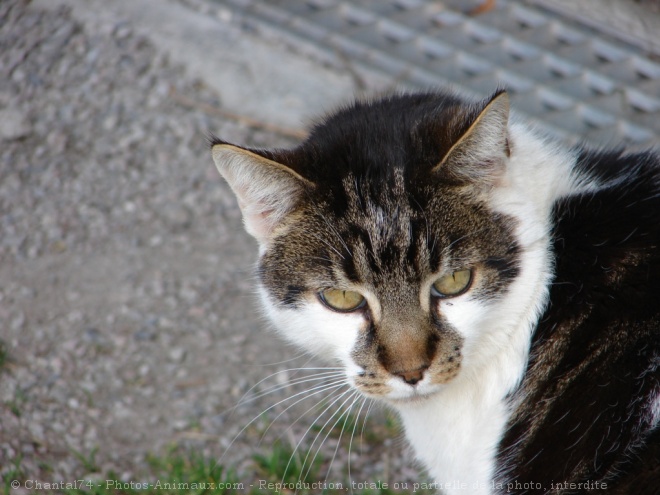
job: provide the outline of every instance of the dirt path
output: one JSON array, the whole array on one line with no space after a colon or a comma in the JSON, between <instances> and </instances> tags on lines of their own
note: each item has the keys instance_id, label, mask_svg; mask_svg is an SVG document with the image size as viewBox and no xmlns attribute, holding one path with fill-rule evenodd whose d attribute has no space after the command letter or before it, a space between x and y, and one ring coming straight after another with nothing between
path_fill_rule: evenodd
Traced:
<instances>
[{"instance_id":1,"label":"dirt path","mask_svg":"<svg viewBox=\"0 0 660 495\"><path fill-rule=\"evenodd\" d=\"M228 452L223 461L248 470L258 431L248 431L227 451L227 446L248 420L290 391L248 404L232 415L225 414L251 386L269 374L307 362L306 358L281 363L296 354L266 332L253 303L251 269L257 249L242 229L235 201L213 167L204 137L210 131L239 143L260 146L287 146L294 141L208 112L208 107L232 109L206 81L194 79L129 22L101 18L79 21L69 9L13 0L0 3L0 337L9 355L0 372L0 473L19 458L24 475L34 478L71 479L87 475L81 458L93 455L103 474L111 469L127 481L143 471L148 453L161 454L174 444L216 457ZM383 459L392 454L381 450L353 463L354 473L383 470ZM298 416L294 408L279 419L280 433ZM178 95L201 104L191 108ZM308 427L303 420L294 434Z\"/></svg>"}]
</instances>

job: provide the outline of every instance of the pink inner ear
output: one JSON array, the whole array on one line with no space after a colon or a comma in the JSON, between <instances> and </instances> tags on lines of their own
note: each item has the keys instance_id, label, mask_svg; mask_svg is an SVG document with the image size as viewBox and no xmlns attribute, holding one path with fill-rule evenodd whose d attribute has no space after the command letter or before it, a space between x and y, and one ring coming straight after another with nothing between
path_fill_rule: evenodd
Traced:
<instances>
[{"instance_id":1,"label":"pink inner ear","mask_svg":"<svg viewBox=\"0 0 660 495\"><path fill-rule=\"evenodd\" d=\"M304 187L313 187L313 184L285 165L271 160L251 151L230 145L218 145L213 148L213 157L217 167L236 195L243 215L245 228L262 246L268 243L277 224L296 204Z\"/></svg>"},{"instance_id":2,"label":"pink inner ear","mask_svg":"<svg viewBox=\"0 0 660 495\"><path fill-rule=\"evenodd\" d=\"M271 209L263 210L256 214L256 220L264 225L264 228L267 228L269 231L273 229L274 225L269 225L273 223L272 218L277 210Z\"/></svg>"},{"instance_id":3,"label":"pink inner ear","mask_svg":"<svg viewBox=\"0 0 660 495\"><path fill-rule=\"evenodd\" d=\"M244 221L246 229L249 233L257 239L260 244L264 244L268 242L275 226L275 218L277 215L277 209L262 209L257 206L246 209L241 206L244 216Z\"/></svg>"},{"instance_id":4,"label":"pink inner ear","mask_svg":"<svg viewBox=\"0 0 660 495\"><path fill-rule=\"evenodd\" d=\"M272 221L272 217L276 210L272 208L268 209L264 209L262 203L258 202L252 203L246 200L246 188L236 188L236 194L239 207L243 215L246 230L260 242L258 243L263 243L267 241L273 228Z\"/></svg>"}]
</instances>

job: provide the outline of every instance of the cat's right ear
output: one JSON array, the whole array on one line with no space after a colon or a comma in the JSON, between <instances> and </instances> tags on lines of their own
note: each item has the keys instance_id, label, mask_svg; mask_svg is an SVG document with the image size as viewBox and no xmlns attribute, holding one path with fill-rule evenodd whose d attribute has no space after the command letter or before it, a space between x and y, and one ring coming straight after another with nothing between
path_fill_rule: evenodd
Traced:
<instances>
[{"instance_id":1,"label":"cat's right ear","mask_svg":"<svg viewBox=\"0 0 660 495\"><path fill-rule=\"evenodd\" d=\"M260 155L256 152L214 140L212 144L212 154L215 165L236 195L247 232L257 239L262 247L268 244L275 230L285 216L297 206L302 198L306 189L312 188L313 184L288 167L282 164Z\"/></svg>"},{"instance_id":2,"label":"cat's right ear","mask_svg":"<svg viewBox=\"0 0 660 495\"><path fill-rule=\"evenodd\" d=\"M509 98L507 93L502 90L494 94L471 120L470 124L463 133L453 144L442 160L433 170L444 174L448 177L461 183L471 184L481 186L489 186L496 182L504 172L507 160L510 154L508 136Z\"/></svg>"}]
</instances>

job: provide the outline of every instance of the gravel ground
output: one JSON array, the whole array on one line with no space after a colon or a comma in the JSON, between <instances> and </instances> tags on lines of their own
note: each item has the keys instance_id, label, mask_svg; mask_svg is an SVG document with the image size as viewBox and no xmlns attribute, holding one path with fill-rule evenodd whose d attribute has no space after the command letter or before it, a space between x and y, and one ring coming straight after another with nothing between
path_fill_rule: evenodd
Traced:
<instances>
[{"instance_id":1,"label":"gravel ground","mask_svg":"<svg viewBox=\"0 0 660 495\"><path fill-rule=\"evenodd\" d=\"M69 10L22 0L0 0L0 340L9 358L0 368L0 477L19 459L25 479L65 481L115 472L125 481L139 481L148 471L148 454L165 455L172 447L191 450L237 468L246 484L260 477L251 458L279 437L294 444L309 429L313 412L296 421L318 397L287 410L285 401L240 433L250 420L300 389L289 385L260 399L259 392L301 375L284 369L319 365L299 355L266 332L251 295L256 246L243 230L235 200L214 169L205 139L209 131L237 143L265 147L294 145L293 137L219 113L237 102L224 100L203 80L195 80L130 22L115 22L100 16L79 21ZM419 477L393 427L387 425L383 412L373 408L362 445L357 441L350 456L352 479L403 481ZM345 479L349 458L345 444L338 449L330 480ZM332 459L338 439L329 438L320 456ZM230 412L246 392L253 400ZM89 473L89 461L93 456L99 472ZM331 86L339 85L346 74L337 74ZM200 7L200 1L182 0L182 4ZM311 94L293 102L300 108ZM268 382L259 381L276 372Z\"/></svg>"},{"instance_id":2,"label":"gravel ground","mask_svg":"<svg viewBox=\"0 0 660 495\"><path fill-rule=\"evenodd\" d=\"M282 363L295 354L265 332L253 304L251 270L257 248L243 231L235 201L213 167L205 139L209 130L232 141L259 146L288 146L292 139L202 111L222 104L218 95L174 65L128 23L78 23L67 9L39 8L26 1L4 0L0 3L0 335L9 356L0 373L0 473L19 458L26 478L65 481L89 475L80 457L93 457L102 475L113 469L127 482L145 473L148 453L163 455L172 445L195 450L251 473L251 456L264 427L249 428L228 448L247 421L292 391L288 389L240 407L236 415L225 414L253 384L272 373L306 363L306 358ZM401 442L376 439L377 448L352 455L353 479L372 479L385 473L392 479L415 477L415 471L403 462ZM295 408L285 412L267 433L266 446L299 416ZM287 435L296 439L310 423L304 418ZM348 459L342 447L335 462L345 471ZM196 101L198 106L182 105L174 93ZM329 440L325 457L330 458L335 445ZM379 413L373 415L374 431L379 431Z\"/></svg>"}]
</instances>

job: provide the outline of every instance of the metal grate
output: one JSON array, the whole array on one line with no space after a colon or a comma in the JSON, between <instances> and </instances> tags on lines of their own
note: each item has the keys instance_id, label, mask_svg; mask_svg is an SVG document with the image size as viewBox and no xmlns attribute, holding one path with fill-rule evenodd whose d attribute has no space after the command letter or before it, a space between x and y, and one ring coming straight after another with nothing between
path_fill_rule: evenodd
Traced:
<instances>
[{"instance_id":1,"label":"metal grate","mask_svg":"<svg viewBox=\"0 0 660 495\"><path fill-rule=\"evenodd\" d=\"M385 0L270 0L213 0L240 15L247 25L264 33L312 50L329 63L343 65L346 60L387 74L403 88L420 89L449 85L471 95L482 97L492 92L499 83L510 91L515 108L546 131L573 142L583 140L602 145L618 143L636 148L657 145L660 135L660 65L633 47L539 8L522 5L511 0L498 0L495 9L475 17L461 13L461 1Z\"/></svg>"}]
</instances>

